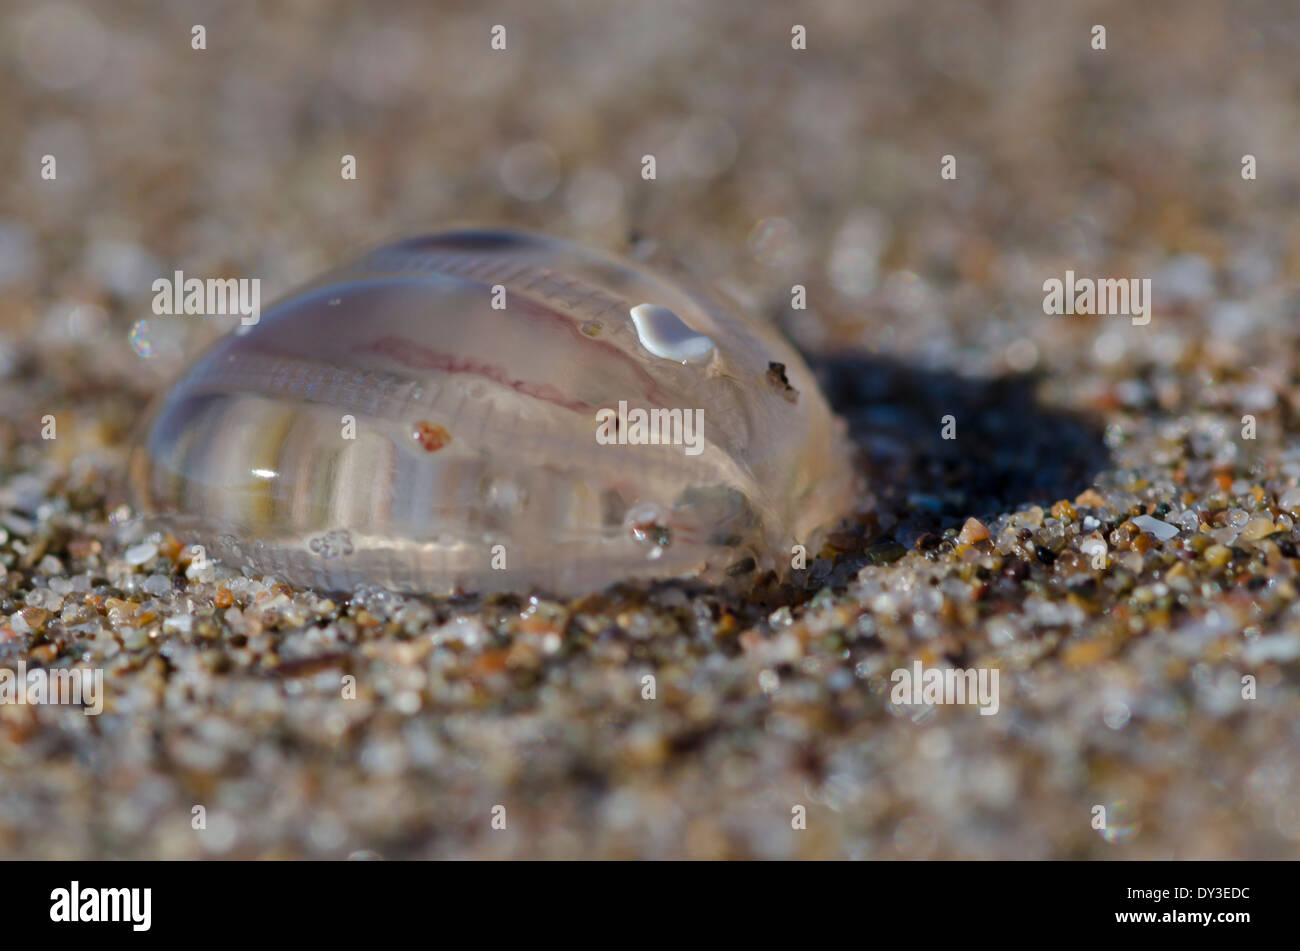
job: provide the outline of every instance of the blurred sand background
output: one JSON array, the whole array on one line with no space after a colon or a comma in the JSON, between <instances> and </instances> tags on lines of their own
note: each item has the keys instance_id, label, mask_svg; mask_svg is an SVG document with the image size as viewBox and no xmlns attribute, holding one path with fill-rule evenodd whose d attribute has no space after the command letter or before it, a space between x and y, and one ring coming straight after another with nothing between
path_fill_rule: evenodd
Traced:
<instances>
[{"instance_id":1,"label":"blurred sand background","mask_svg":"<svg viewBox=\"0 0 1300 951\"><path fill-rule=\"evenodd\" d=\"M0 18L0 430L0 662L105 667L110 705L99 719L61 708L0 707L0 854L17 857L1294 857L1300 853L1300 611L1297 606L1298 369L1300 11L1286 2L867 2L111 3L9 0ZM809 352L858 441L871 488L835 546L795 583L740 592L678 587L581 601L418 602L365 591L347 603L225 573L189 578L170 539L138 536L115 488L131 428L149 397L228 322L152 316L152 280L172 274L261 278L264 303L375 242L466 222L527 226L603 248L676 257ZM915 659L1003 670L1003 710L994 718L942 707L925 717L889 703L888 671ZM1065 274L1153 279L1153 321L1044 315L1041 283ZM1100 572L1078 554L1082 538L1099 532L1115 556ZM1166 541L1136 526L1142 514L1180 529ZM951 411L964 435L952 444L931 435ZM646 670L660 678L653 705L638 696ZM362 685L357 701L337 697L342 673ZM509 830L489 828L494 804L508 805ZM808 309L789 308L793 283L808 287ZM122 553L143 543L157 556L132 565ZM808 808L807 830L790 829L792 805ZM1109 829L1091 828L1093 805L1108 806ZM492 25L506 26L507 50L489 48ZM657 180L641 180L642 155L656 155ZM792 25L807 27L807 50L791 50ZM356 156L357 180L340 178L342 155ZM43 415L59 419L57 440L41 439ZM1107 49L1090 48L1092 25L1107 27ZM957 179L940 179L941 156L955 156ZM1244 413L1257 419L1257 439L1240 439ZM192 25L206 26L206 50L191 49ZM1241 699L1241 676L1257 678L1258 697ZM57 179L41 180L44 155L57 157ZM207 829L192 829L193 805L206 807Z\"/></svg>"}]
</instances>

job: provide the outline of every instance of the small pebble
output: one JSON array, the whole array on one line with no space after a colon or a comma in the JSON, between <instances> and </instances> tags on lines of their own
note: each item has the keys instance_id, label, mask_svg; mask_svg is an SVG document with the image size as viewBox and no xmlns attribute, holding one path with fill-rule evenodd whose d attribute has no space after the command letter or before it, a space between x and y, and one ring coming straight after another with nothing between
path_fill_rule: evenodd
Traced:
<instances>
[{"instance_id":1,"label":"small pebble","mask_svg":"<svg viewBox=\"0 0 1300 951\"><path fill-rule=\"evenodd\" d=\"M965 545L971 545L989 538L990 534L986 526L973 517L966 520L958 536L958 541Z\"/></svg>"},{"instance_id":2,"label":"small pebble","mask_svg":"<svg viewBox=\"0 0 1300 951\"><path fill-rule=\"evenodd\" d=\"M1205 551L1205 559L1208 564L1216 567L1225 565L1232 559L1232 553L1231 549L1223 545L1214 545Z\"/></svg>"},{"instance_id":3,"label":"small pebble","mask_svg":"<svg viewBox=\"0 0 1300 951\"><path fill-rule=\"evenodd\" d=\"M1279 507L1293 515L1300 515L1300 487L1293 487L1282 493L1278 500Z\"/></svg>"},{"instance_id":4,"label":"small pebble","mask_svg":"<svg viewBox=\"0 0 1300 951\"><path fill-rule=\"evenodd\" d=\"M1252 541L1261 539L1275 533L1278 529L1269 517L1257 517L1250 520L1242 529L1239 537L1244 540Z\"/></svg>"},{"instance_id":5,"label":"small pebble","mask_svg":"<svg viewBox=\"0 0 1300 951\"><path fill-rule=\"evenodd\" d=\"M1148 515L1141 515L1131 520L1138 528L1153 535L1161 541L1165 541L1175 537L1179 534L1179 528L1166 522Z\"/></svg>"},{"instance_id":6,"label":"small pebble","mask_svg":"<svg viewBox=\"0 0 1300 951\"><path fill-rule=\"evenodd\" d=\"M159 574L154 574L146 578L142 584L141 587L144 592L155 597L171 593L173 590L172 580L167 576Z\"/></svg>"},{"instance_id":7,"label":"small pebble","mask_svg":"<svg viewBox=\"0 0 1300 951\"><path fill-rule=\"evenodd\" d=\"M150 542L142 542L126 549L123 556L127 564L134 566L141 566L155 558L158 552L157 544Z\"/></svg>"}]
</instances>

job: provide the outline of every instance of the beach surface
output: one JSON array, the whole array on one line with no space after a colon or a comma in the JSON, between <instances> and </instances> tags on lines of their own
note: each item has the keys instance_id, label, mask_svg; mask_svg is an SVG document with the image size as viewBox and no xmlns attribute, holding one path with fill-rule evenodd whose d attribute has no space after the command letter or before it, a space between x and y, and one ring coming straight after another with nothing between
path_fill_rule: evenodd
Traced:
<instances>
[{"instance_id":1,"label":"beach surface","mask_svg":"<svg viewBox=\"0 0 1300 951\"><path fill-rule=\"evenodd\" d=\"M1291 3L802 3L532 3L187 5L14 0L0 15L0 156L0 668L102 670L103 708L0 702L0 856L11 858L1300 858L1300 310L1299 13ZM151 282L174 274L261 279L263 304L378 242L468 222L530 227L611 251L679 259L799 345L849 427L866 487L822 551L791 577L620 588L570 602L531 592L433 601L366 589L333 596L190 561L177 538L145 532L120 487L135 426L183 365L238 321L153 314ZM997 706L897 703L895 670L996 670ZM1048 313L1049 281L1122 280L1135 291L1122 313Z\"/></svg>"}]
</instances>

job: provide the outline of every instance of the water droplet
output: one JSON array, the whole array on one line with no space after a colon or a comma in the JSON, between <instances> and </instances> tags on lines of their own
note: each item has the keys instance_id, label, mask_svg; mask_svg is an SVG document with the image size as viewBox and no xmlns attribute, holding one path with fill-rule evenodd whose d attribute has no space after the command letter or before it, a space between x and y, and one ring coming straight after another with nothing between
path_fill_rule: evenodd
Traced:
<instances>
[{"instance_id":1,"label":"water droplet","mask_svg":"<svg viewBox=\"0 0 1300 951\"><path fill-rule=\"evenodd\" d=\"M649 351L657 356L682 363L701 364L709 362L712 358L715 348L712 340L690 328L672 311L664 307L643 303L629 310L641 344Z\"/></svg>"}]
</instances>

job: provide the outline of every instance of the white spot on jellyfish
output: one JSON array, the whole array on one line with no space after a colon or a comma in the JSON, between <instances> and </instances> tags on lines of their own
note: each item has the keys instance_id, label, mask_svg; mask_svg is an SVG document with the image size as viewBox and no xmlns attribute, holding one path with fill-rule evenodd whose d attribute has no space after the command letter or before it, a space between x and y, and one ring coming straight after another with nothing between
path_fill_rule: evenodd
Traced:
<instances>
[{"instance_id":1,"label":"white spot on jellyfish","mask_svg":"<svg viewBox=\"0 0 1300 951\"><path fill-rule=\"evenodd\" d=\"M689 327L669 308L643 303L631 308L630 314L635 325L640 343L651 353L662 358L684 363L703 364L711 360L715 349L713 341Z\"/></svg>"}]
</instances>

